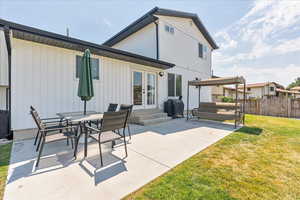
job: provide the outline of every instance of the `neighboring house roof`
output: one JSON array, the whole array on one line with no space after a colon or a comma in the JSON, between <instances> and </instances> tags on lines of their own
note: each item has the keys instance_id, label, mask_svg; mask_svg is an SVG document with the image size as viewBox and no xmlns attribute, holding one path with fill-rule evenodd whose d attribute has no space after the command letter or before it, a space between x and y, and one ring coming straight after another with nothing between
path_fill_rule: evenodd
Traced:
<instances>
[{"instance_id":1,"label":"neighboring house roof","mask_svg":"<svg viewBox=\"0 0 300 200\"><path fill-rule=\"evenodd\" d=\"M175 17L188 18L192 19L195 24L199 30L203 35L208 42L212 47L214 49L218 49L217 45L199 18L197 14L166 9L155 7L140 18L135 21L126 27L118 33L103 43L103 45L112 46L117 43L121 41L149 24L156 21L158 19L155 15L171 16Z\"/></svg>"},{"instance_id":2,"label":"neighboring house roof","mask_svg":"<svg viewBox=\"0 0 300 200\"><path fill-rule=\"evenodd\" d=\"M276 91L279 92L283 93L296 94L300 94L300 92L288 90L277 88L276 87Z\"/></svg>"},{"instance_id":3,"label":"neighboring house roof","mask_svg":"<svg viewBox=\"0 0 300 200\"><path fill-rule=\"evenodd\" d=\"M290 90L300 90L300 86L295 86L297 87L290 88Z\"/></svg>"},{"instance_id":4,"label":"neighboring house roof","mask_svg":"<svg viewBox=\"0 0 300 200\"><path fill-rule=\"evenodd\" d=\"M128 52L112 48L106 46L93 43L62 35L31 27L0 19L0 27L7 27L12 31L13 37L20 39L26 40L59 47L74 50L80 51L84 51L85 49L89 48L92 54L94 54L126 61L135 63L154 67L162 69L168 69L174 67L175 65L171 63L166 62L143 56Z\"/></svg>"},{"instance_id":5,"label":"neighboring house roof","mask_svg":"<svg viewBox=\"0 0 300 200\"><path fill-rule=\"evenodd\" d=\"M270 84L275 84L276 87L279 88L285 89L283 88L285 87L275 82L264 82L262 83L258 83L248 84L247 83L246 88L251 88L262 87L266 86ZM241 88L244 86L239 86L239 88Z\"/></svg>"}]
</instances>

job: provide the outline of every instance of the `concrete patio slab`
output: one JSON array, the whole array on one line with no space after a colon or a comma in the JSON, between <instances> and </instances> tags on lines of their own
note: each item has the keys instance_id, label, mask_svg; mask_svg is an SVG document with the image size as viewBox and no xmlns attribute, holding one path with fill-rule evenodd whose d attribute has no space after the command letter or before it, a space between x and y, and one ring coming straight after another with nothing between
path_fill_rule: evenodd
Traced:
<instances>
[{"instance_id":1,"label":"concrete patio slab","mask_svg":"<svg viewBox=\"0 0 300 200\"><path fill-rule=\"evenodd\" d=\"M231 133L235 127L231 125L204 121L186 121L183 119L178 119L156 125L148 126L140 126L134 125L131 129L134 134L131 141L128 144L128 157L124 158L125 155L123 143L118 144L113 150L107 144L104 149L104 167L100 167L98 144L94 143L90 143L88 147L88 157L83 160L83 155L82 146L80 146L77 160L74 160L72 156L73 152L70 146L67 146L65 141L49 144L45 146L45 152L40 162L40 166L37 169L33 168L37 154L34 150L33 140L16 141L13 146L6 189L5 188L4 200L49 200L58 199L71 200L87 199L91 200L98 199L119 199L132 192L159 176L183 161Z\"/></svg>"}]
</instances>

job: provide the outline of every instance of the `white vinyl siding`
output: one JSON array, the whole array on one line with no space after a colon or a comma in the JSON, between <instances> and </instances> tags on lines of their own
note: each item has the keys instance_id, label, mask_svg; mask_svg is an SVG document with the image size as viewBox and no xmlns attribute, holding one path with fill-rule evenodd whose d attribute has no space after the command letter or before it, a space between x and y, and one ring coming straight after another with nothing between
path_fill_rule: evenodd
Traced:
<instances>
[{"instance_id":1,"label":"white vinyl siding","mask_svg":"<svg viewBox=\"0 0 300 200\"><path fill-rule=\"evenodd\" d=\"M12 126L13 130L31 128L35 127L33 120L28 113L30 105L34 106L43 117L55 117L57 112L83 111L83 103L77 95L78 82L75 78L76 55L82 54L82 52L75 51L41 44L17 39L13 39L12 66ZM99 59L100 71L100 80L94 82L94 98L87 102L87 110L92 110L100 112L104 112L107 108L109 103L128 104L132 103L131 73L133 69L137 69L151 71L158 73L158 69L110 58L94 55L91 57Z\"/></svg>"},{"instance_id":2,"label":"white vinyl siding","mask_svg":"<svg viewBox=\"0 0 300 200\"><path fill-rule=\"evenodd\" d=\"M159 19L159 51L160 53L159 58L164 61L170 62L175 64L175 67L167 70L168 73L178 74L182 75L182 95L186 110L187 102L187 82L190 80L195 80L196 77L203 80L211 77L211 52L212 48L192 21L184 18L172 17L156 15ZM198 107L198 88L190 87L190 108ZM211 87L203 87L201 90L201 102L211 102ZM166 32L164 28L166 24L171 25L174 29L176 34L172 35L170 33ZM203 58L199 58L199 43L203 44ZM168 94L168 85L165 88L165 93L164 102L170 97ZM166 84L168 84L168 78L166 75L165 78Z\"/></svg>"},{"instance_id":3,"label":"white vinyl siding","mask_svg":"<svg viewBox=\"0 0 300 200\"><path fill-rule=\"evenodd\" d=\"M157 53L156 48L157 50L156 43L156 26L153 22L142 29L131 35L113 46L111 47L115 48L134 53L148 57L156 59L157 57Z\"/></svg>"}]
</instances>

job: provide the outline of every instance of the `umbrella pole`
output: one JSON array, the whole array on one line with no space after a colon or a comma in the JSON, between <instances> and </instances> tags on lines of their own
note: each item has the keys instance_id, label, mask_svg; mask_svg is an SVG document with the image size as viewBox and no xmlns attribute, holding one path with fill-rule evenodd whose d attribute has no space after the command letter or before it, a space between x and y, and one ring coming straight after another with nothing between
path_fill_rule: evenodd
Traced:
<instances>
[{"instance_id":1,"label":"umbrella pole","mask_svg":"<svg viewBox=\"0 0 300 200\"><path fill-rule=\"evenodd\" d=\"M86 115L86 99L84 102L84 115Z\"/></svg>"}]
</instances>

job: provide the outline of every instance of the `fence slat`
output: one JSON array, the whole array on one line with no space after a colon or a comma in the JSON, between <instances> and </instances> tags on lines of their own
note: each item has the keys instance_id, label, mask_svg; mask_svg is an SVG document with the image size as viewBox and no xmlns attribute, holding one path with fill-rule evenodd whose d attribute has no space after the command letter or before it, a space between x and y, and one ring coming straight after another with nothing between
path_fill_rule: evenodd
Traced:
<instances>
[{"instance_id":1,"label":"fence slat","mask_svg":"<svg viewBox=\"0 0 300 200\"><path fill-rule=\"evenodd\" d=\"M265 115L273 116L286 117L299 118L300 116L300 99L294 99L287 97L267 96L262 97L264 98L258 99L247 99L246 102L245 109L246 113L250 114Z\"/></svg>"}]
</instances>

